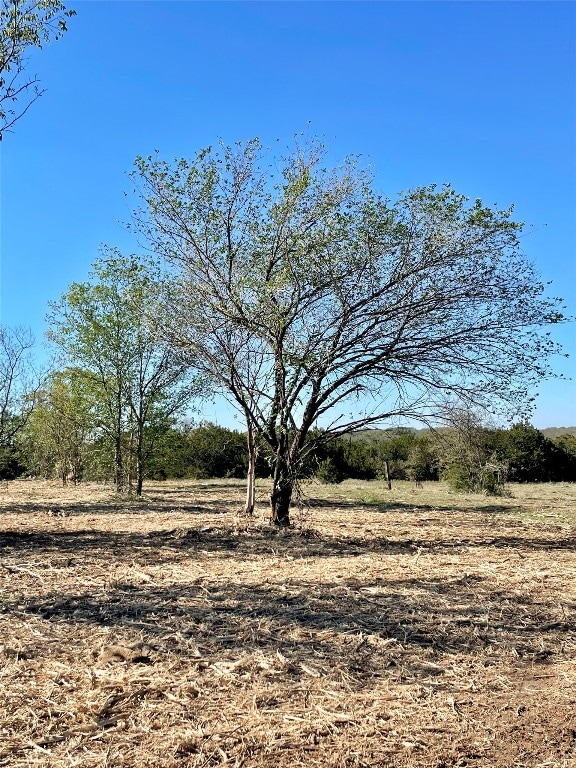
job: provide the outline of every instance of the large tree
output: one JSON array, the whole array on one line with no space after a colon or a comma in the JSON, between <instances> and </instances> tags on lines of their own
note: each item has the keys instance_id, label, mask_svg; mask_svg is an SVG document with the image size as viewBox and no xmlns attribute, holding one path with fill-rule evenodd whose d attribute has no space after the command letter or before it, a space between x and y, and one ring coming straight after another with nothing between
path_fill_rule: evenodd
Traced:
<instances>
[{"instance_id":1,"label":"large tree","mask_svg":"<svg viewBox=\"0 0 576 768\"><path fill-rule=\"evenodd\" d=\"M0 140L3 132L10 130L16 122L43 93L37 76L28 73L26 67L26 58L29 51L59 38L67 30L67 19L76 14L75 10L67 10L61 0L0 0Z\"/></svg>"},{"instance_id":2,"label":"large tree","mask_svg":"<svg viewBox=\"0 0 576 768\"><path fill-rule=\"evenodd\" d=\"M52 304L49 337L64 352L66 364L78 367L95 400L99 426L113 444L115 485L119 492L135 477L136 494L141 495L146 462L152 448L150 441L157 432L147 428L165 422L188 405L198 390L197 381L191 376L189 363L176 351L155 337L151 324L160 287L154 278L152 265L134 257L125 257L110 248L95 265L90 281L72 284L59 303Z\"/></svg>"},{"instance_id":3,"label":"large tree","mask_svg":"<svg viewBox=\"0 0 576 768\"><path fill-rule=\"evenodd\" d=\"M547 360L556 347L542 328L562 320L557 299L545 299L543 285L519 246L522 225L512 220L511 210L497 210L457 194L450 186L417 188L392 202L374 192L372 180L351 160L332 170L325 169L323 150L314 145L267 164L258 141L201 151L190 160L167 162L157 156L136 159L135 186L143 202L135 214L135 226L152 250L167 261L173 284L163 318L166 337L190 352L245 417L251 435L267 443L273 456L272 517L279 526L288 524L291 497L304 455L320 441L397 416L427 419L441 413L449 399L478 408L522 410L535 383L549 372Z\"/></svg>"}]
</instances>

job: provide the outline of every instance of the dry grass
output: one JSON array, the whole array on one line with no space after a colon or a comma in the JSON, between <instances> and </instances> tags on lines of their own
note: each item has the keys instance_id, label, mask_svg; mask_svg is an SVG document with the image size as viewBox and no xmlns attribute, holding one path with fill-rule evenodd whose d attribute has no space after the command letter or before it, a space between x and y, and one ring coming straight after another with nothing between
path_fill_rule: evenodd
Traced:
<instances>
[{"instance_id":1,"label":"dry grass","mask_svg":"<svg viewBox=\"0 0 576 768\"><path fill-rule=\"evenodd\" d=\"M565 485L515 487L511 498L456 497L435 483L421 490L399 483L390 493L377 483L348 483L332 488L313 484L305 490L311 503L294 514L295 527L280 532L267 525L264 487L259 515L248 521L237 516L244 490L237 482L151 484L143 501L123 500L99 485L64 489L55 484L21 481L0 490L0 766L178 768L222 765L251 767L344 766L523 768L576 766L576 487Z\"/></svg>"}]
</instances>

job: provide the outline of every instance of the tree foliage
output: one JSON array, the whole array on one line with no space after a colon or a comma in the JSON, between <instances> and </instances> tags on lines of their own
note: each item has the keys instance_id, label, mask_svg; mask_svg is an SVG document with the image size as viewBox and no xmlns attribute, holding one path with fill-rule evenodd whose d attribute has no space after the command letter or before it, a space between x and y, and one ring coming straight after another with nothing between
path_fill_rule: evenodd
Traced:
<instances>
[{"instance_id":1,"label":"tree foliage","mask_svg":"<svg viewBox=\"0 0 576 768\"><path fill-rule=\"evenodd\" d=\"M88 454L96 433L94 392L86 384L86 378L82 371L75 369L67 369L63 371L52 372L45 384L36 394L34 409L23 432L20 441L25 453L29 470L35 474L46 477L59 476L65 484L70 480L76 483L82 479Z\"/></svg>"},{"instance_id":2,"label":"tree foliage","mask_svg":"<svg viewBox=\"0 0 576 768\"><path fill-rule=\"evenodd\" d=\"M475 414L451 412L450 426L429 431L401 430L379 430L372 434L366 432L333 441L320 449L309 459L308 467L314 467L312 474L324 481L339 482L348 478L370 480L382 477L383 460L388 461L391 479L413 480L417 483L443 479L456 491L490 494L500 494L506 492L506 482L576 482L576 436L566 434L551 440L530 424L518 423L507 429L488 428Z\"/></svg>"},{"instance_id":3,"label":"tree foliage","mask_svg":"<svg viewBox=\"0 0 576 768\"><path fill-rule=\"evenodd\" d=\"M113 447L115 488L120 491L134 482L137 494L141 494L146 463L152 450L155 431L152 427L165 422L188 405L198 390L197 382L190 376L188 361L166 344L157 339L150 325L150 318L154 316L159 286L155 280L152 265L134 257L124 257L114 250L106 250L104 258L96 262L89 282L72 284L60 302L52 305L49 337L64 353L67 363L81 369L86 389L91 390L97 426Z\"/></svg>"},{"instance_id":4,"label":"tree foliage","mask_svg":"<svg viewBox=\"0 0 576 768\"><path fill-rule=\"evenodd\" d=\"M480 200L471 202L448 186L416 188L392 202L374 192L370 178L351 159L332 171L324 168L321 147L297 148L293 154L266 167L258 140L243 145L203 150L191 159L168 163L158 157L138 158L134 176L143 204L134 221L151 249L166 260L173 280L163 321L165 336L190 353L238 409L273 454L272 518L279 525L288 524L291 493L307 452L313 451L319 442L398 415L427 419L440 414L448 398L479 407L517 411L526 406L529 391L548 370L547 359L556 348L542 327L562 320L558 300L544 298L544 287L518 245L522 226L513 220L511 211L486 207ZM324 427L313 441L308 436L318 422Z\"/></svg>"},{"instance_id":5,"label":"tree foliage","mask_svg":"<svg viewBox=\"0 0 576 768\"><path fill-rule=\"evenodd\" d=\"M53 40L58 40L67 29L67 20L77 13L73 10L67 10L61 0L0 0L0 140L3 132L11 129L17 121L44 92L40 87L37 76L28 74L26 70L26 55L29 50L42 47Z\"/></svg>"},{"instance_id":6,"label":"tree foliage","mask_svg":"<svg viewBox=\"0 0 576 768\"><path fill-rule=\"evenodd\" d=\"M528 423L518 423L502 435L503 441L502 451L509 466L509 476L511 480L518 482L540 482L564 480L576 480L576 456L572 455L570 450L571 442L568 435L563 440L555 441L549 440L538 430Z\"/></svg>"}]
</instances>

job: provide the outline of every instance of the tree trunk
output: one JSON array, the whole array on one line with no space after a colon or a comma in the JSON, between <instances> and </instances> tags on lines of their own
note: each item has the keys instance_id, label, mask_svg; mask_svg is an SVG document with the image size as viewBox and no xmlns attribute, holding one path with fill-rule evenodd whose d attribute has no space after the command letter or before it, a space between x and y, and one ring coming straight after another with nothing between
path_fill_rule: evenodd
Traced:
<instances>
[{"instance_id":1,"label":"tree trunk","mask_svg":"<svg viewBox=\"0 0 576 768\"><path fill-rule=\"evenodd\" d=\"M127 464L126 475L127 479L128 491L131 495L134 487L135 465L135 460L136 460L134 448L134 431L132 427L129 433L129 438L127 447L125 464Z\"/></svg>"},{"instance_id":2,"label":"tree trunk","mask_svg":"<svg viewBox=\"0 0 576 768\"><path fill-rule=\"evenodd\" d=\"M121 493L124 488L124 478L122 452L121 438L118 434L115 438L114 465L114 479L116 492Z\"/></svg>"},{"instance_id":3,"label":"tree trunk","mask_svg":"<svg viewBox=\"0 0 576 768\"><path fill-rule=\"evenodd\" d=\"M143 473L144 467L141 452L140 450L136 458L136 495L141 497L143 486Z\"/></svg>"},{"instance_id":4,"label":"tree trunk","mask_svg":"<svg viewBox=\"0 0 576 768\"><path fill-rule=\"evenodd\" d=\"M142 495L145 459L144 458L144 421L142 417L137 424L136 433L136 454L135 458L136 464L135 470L136 474L136 495L140 497Z\"/></svg>"},{"instance_id":5,"label":"tree trunk","mask_svg":"<svg viewBox=\"0 0 576 768\"><path fill-rule=\"evenodd\" d=\"M290 525L290 519L289 515L294 483L286 461L282 456L277 456L274 469L272 493L270 498L272 515L272 522L276 525L282 527L286 527Z\"/></svg>"},{"instance_id":6,"label":"tree trunk","mask_svg":"<svg viewBox=\"0 0 576 768\"><path fill-rule=\"evenodd\" d=\"M124 466L122 444L122 402L121 393L118 389L116 392L116 398L114 420L114 479L116 492L119 493L124 490Z\"/></svg>"},{"instance_id":7,"label":"tree trunk","mask_svg":"<svg viewBox=\"0 0 576 768\"><path fill-rule=\"evenodd\" d=\"M255 503L255 487L256 465L258 450L255 439L253 426L249 421L247 436L248 458L247 490L244 514L253 516Z\"/></svg>"},{"instance_id":8,"label":"tree trunk","mask_svg":"<svg viewBox=\"0 0 576 768\"><path fill-rule=\"evenodd\" d=\"M390 480L389 464L387 460L385 460L384 463L384 472L388 490L392 490L391 478Z\"/></svg>"}]
</instances>

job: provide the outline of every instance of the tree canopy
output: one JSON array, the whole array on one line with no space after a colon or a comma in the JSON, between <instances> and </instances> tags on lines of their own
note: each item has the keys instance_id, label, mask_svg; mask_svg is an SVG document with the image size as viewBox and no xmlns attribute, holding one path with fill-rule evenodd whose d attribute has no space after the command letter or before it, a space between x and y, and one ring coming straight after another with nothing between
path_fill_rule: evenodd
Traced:
<instances>
[{"instance_id":1,"label":"tree canopy","mask_svg":"<svg viewBox=\"0 0 576 768\"><path fill-rule=\"evenodd\" d=\"M95 403L92 389L86 386L86 378L82 371L74 369L52 372L34 398L34 408L22 433L19 442L30 471L44 477L56 475L62 479L63 483L67 483L69 479L76 483L82 479L89 447L94 440L96 427L94 409Z\"/></svg>"},{"instance_id":2,"label":"tree canopy","mask_svg":"<svg viewBox=\"0 0 576 768\"><path fill-rule=\"evenodd\" d=\"M150 324L160 289L151 262L133 256L125 257L113 249L105 249L103 258L97 261L89 282L72 284L59 303L52 303L49 337L63 352L66 363L75 367L84 380L84 387L92 392L97 425L113 444L116 488L120 492L135 474L136 492L141 494L146 460L151 450L154 431L146 428L165 422L188 405L198 390L198 382L190 373L189 362L177 351L156 337Z\"/></svg>"},{"instance_id":3,"label":"tree canopy","mask_svg":"<svg viewBox=\"0 0 576 768\"><path fill-rule=\"evenodd\" d=\"M449 400L491 411L522 412L537 381L549 373L548 359L557 349L544 327L562 320L559 299L547 299L541 281L520 247L521 224L512 219L512 210L499 210L468 199L447 185L416 188L391 201L375 192L371 178L351 159L334 169L324 169L324 153L319 145L296 149L290 156L267 163L259 141L200 151L191 160L165 161L158 156L137 159L134 179L143 204L135 214L135 225L150 249L166 260L172 280L161 321L165 337L190 353L245 417L247 425L268 445L273 457L272 514L277 524L288 524L291 495L304 456L318 442L398 416L427 419L440 415ZM311 429L320 422L324 428L311 440Z\"/></svg>"}]
</instances>

